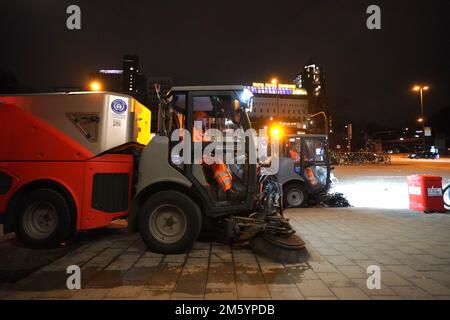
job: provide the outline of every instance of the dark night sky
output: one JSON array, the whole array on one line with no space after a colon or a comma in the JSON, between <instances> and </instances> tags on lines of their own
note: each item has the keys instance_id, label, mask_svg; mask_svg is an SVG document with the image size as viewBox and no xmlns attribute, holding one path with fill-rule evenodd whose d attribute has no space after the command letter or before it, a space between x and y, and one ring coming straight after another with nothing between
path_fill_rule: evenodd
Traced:
<instances>
[{"instance_id":1,"label":"dark night sky","mask_svg":"<svg viewBox=\"0 0 450 320\"><path fill-rule=\"evenodd\" d=\"M148 76L171 76L177 84L236 84L267 80L274 75L289 82L311 57L326 69L332 109L351 113L353 120L375 121L390 124L402 121L413 121L419 112L418 97L409 90L415 81L431 84L431 90L426 97L426 112L431 114L441 108L450 107L450 0L418 1L363 1L314 0L308 1L233 1L157 1L131 0L127 1L47 0L2 0L0 4L0 66L16 74L20 82L41 91L46 91L55 86L79 86L84 84L88 73L101 68L120 68L122 55L126 53L137 53L141 60L141 70ZM65 26L66 7L71 4L80 5L82 12L82 31L68 31ZM366 7L371 4L380 5L382 12L382 31L369 31L366 27Z\"/></svg>"}]
</instances>

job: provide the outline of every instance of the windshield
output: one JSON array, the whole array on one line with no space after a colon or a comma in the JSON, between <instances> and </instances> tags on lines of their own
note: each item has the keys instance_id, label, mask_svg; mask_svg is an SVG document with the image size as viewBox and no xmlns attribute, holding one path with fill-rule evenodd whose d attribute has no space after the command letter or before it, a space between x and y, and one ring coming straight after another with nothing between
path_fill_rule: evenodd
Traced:
<instances>
[{"instance_id":1,"label":"windshield","mask_svg":"<svg viewBox=\"0 0 450 320\"><path fill-rule=\"evenodd\" d=\"M240 104L240 106L238 106L247 112L252 112L253 104L253 95L248 89L245 89L236 93L239 98Z\"/></svg>"},{"instance_id":2,"label":"windshield","mask_svg":"<svg viewBox=\"0 0 450 320\"><path fill-rule=\"evenodd\" d=\"M326 144L324 140L316 138L311 138L313 139L306 139L305 144L304 157L305 161L312 162L322 162L326 161L327 154L326 153Z\"/></svg>"}]
</instances>

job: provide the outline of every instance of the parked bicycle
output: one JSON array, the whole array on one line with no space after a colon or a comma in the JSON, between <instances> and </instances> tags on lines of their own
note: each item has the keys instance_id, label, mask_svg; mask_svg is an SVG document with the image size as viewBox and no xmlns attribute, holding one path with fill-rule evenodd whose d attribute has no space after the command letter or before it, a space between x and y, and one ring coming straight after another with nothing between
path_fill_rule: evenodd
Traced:
<instances>
[{"instance_id":1,"label":"parked bicycle","mask_svg":"<svg viewBox=\"0 0 450 320\"><path fill-rule=\"evenodd\" d=\"M330 159L332 165L345 165L376 164L388 164L391 162L391 158L389 154L385 153L363 152L338 152L332 151L334 152L330 152Z\"/></svg>"}]
</instances>

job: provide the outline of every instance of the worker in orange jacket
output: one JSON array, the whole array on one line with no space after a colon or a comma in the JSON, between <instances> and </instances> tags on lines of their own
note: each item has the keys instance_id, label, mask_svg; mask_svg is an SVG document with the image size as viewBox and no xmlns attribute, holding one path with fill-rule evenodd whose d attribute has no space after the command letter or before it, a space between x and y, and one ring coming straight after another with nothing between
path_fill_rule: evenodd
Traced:
<instances>
[{"instance_id":1,"label":"worker in orange jacket","mask_svg":"<svg viewBox=\"0 0 450 320\"><path fill-rule=\"evenodd\" d=\"M306 167L305 170L305 175L308 180L312 186L312 187L316 187L317 186L319 181L318 180L315 175L313 169L310 167ZM292 148L289 153L292 160L297 163L301 161L300 155L296 150ZM306 157L304 157L304 160L307 161Z\"/></svg>"},{"instance_id":2,"label":"worker in orange jacket","mask_svg":"<svg viewBox=\"0 0 450 320\"><path fill-rule=\"evenodd\" d=\"M294 159L294 162L300 162L300 156L298 152L293 149L291 149L290 152L290 156L293 161Z\"/></svg>"},{"instance_id":3,"label":"worker in orange jacket","mask_svg":"<svg viewBox=\"0 0 450 320\"><path fill-rule=\"evenodd\" d=\"M232 180L232 176L229 170L227 165L222 162L218 159L216 159L216 162L208 166L205 162L205 156L203 156L203 163L202 165L211 167L213 172L213 176L215 180L224 192L231 198L235 198L238 196L238 192L231 188L233 185ZM205 141L204 133L200 130L198 130L194 125L193 130L193 142L200 142ZM193 116L194 121L203 121L210 117L204 112L202 111L196 111ZM217 161L220 161L218 164Z\"/></svg>"}]
</instances>

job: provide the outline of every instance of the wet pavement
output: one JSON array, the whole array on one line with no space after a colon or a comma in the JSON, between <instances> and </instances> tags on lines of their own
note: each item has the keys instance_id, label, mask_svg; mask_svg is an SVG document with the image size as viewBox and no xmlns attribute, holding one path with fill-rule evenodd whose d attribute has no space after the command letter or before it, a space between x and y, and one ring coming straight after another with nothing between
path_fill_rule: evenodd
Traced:
<instances>
[{"instance_id":1,"label":"wet pavement","mask_svg":"<svg viewBox=\"0 0 450 320\"><path fill-rule=\"evenodd\" d=\"M450 157L442 157L439 159L408 159L406 154L392 155L392 163L387 165L381 164L370 165L370 164L359 165L337 166L333 172L339 180L339 182L332 192L340 192L344 194L352 205L356 207L367 208L365 207L392 209L407 209L409 206L409 201L407 181L407 176L417 174L429 174L441 176L443 185L450 183Z\"/></svg>"},{"instance_id":2,"label":"wet pavement","mask_svg":"<svg viewBox=\"0 0 450 320\"><path fill-rule=\"evenodd\" d=\"M178 255L161 255L147 251L139 236L127 234L123 228L108 229L98 233L81 236L57 252L39 252L41 259L48 258L44 264L18 276L18 281L0 281L0 299L7 299L450 299L450 215L442 214L427 215L406 210L392 210L349 208L311 208L307 209L291 209L286 212L298 234L306 241L309 257L307 261L293 264L283 264L255 255L246 247L231 246L213 242L197 242L189 253ZM69 265L78 265L81 269L81 290L68 290L66 286L67 275L66 270ZM369 265L378 265L381 270L381 289L368 289L366 285L368 275L366 271ZM0 275L16 269L19 263L15 260L14 254L3 256L0 265ZM0 242L0 250L25 250L12 239Z\"/></svg>"}]
</instances>

